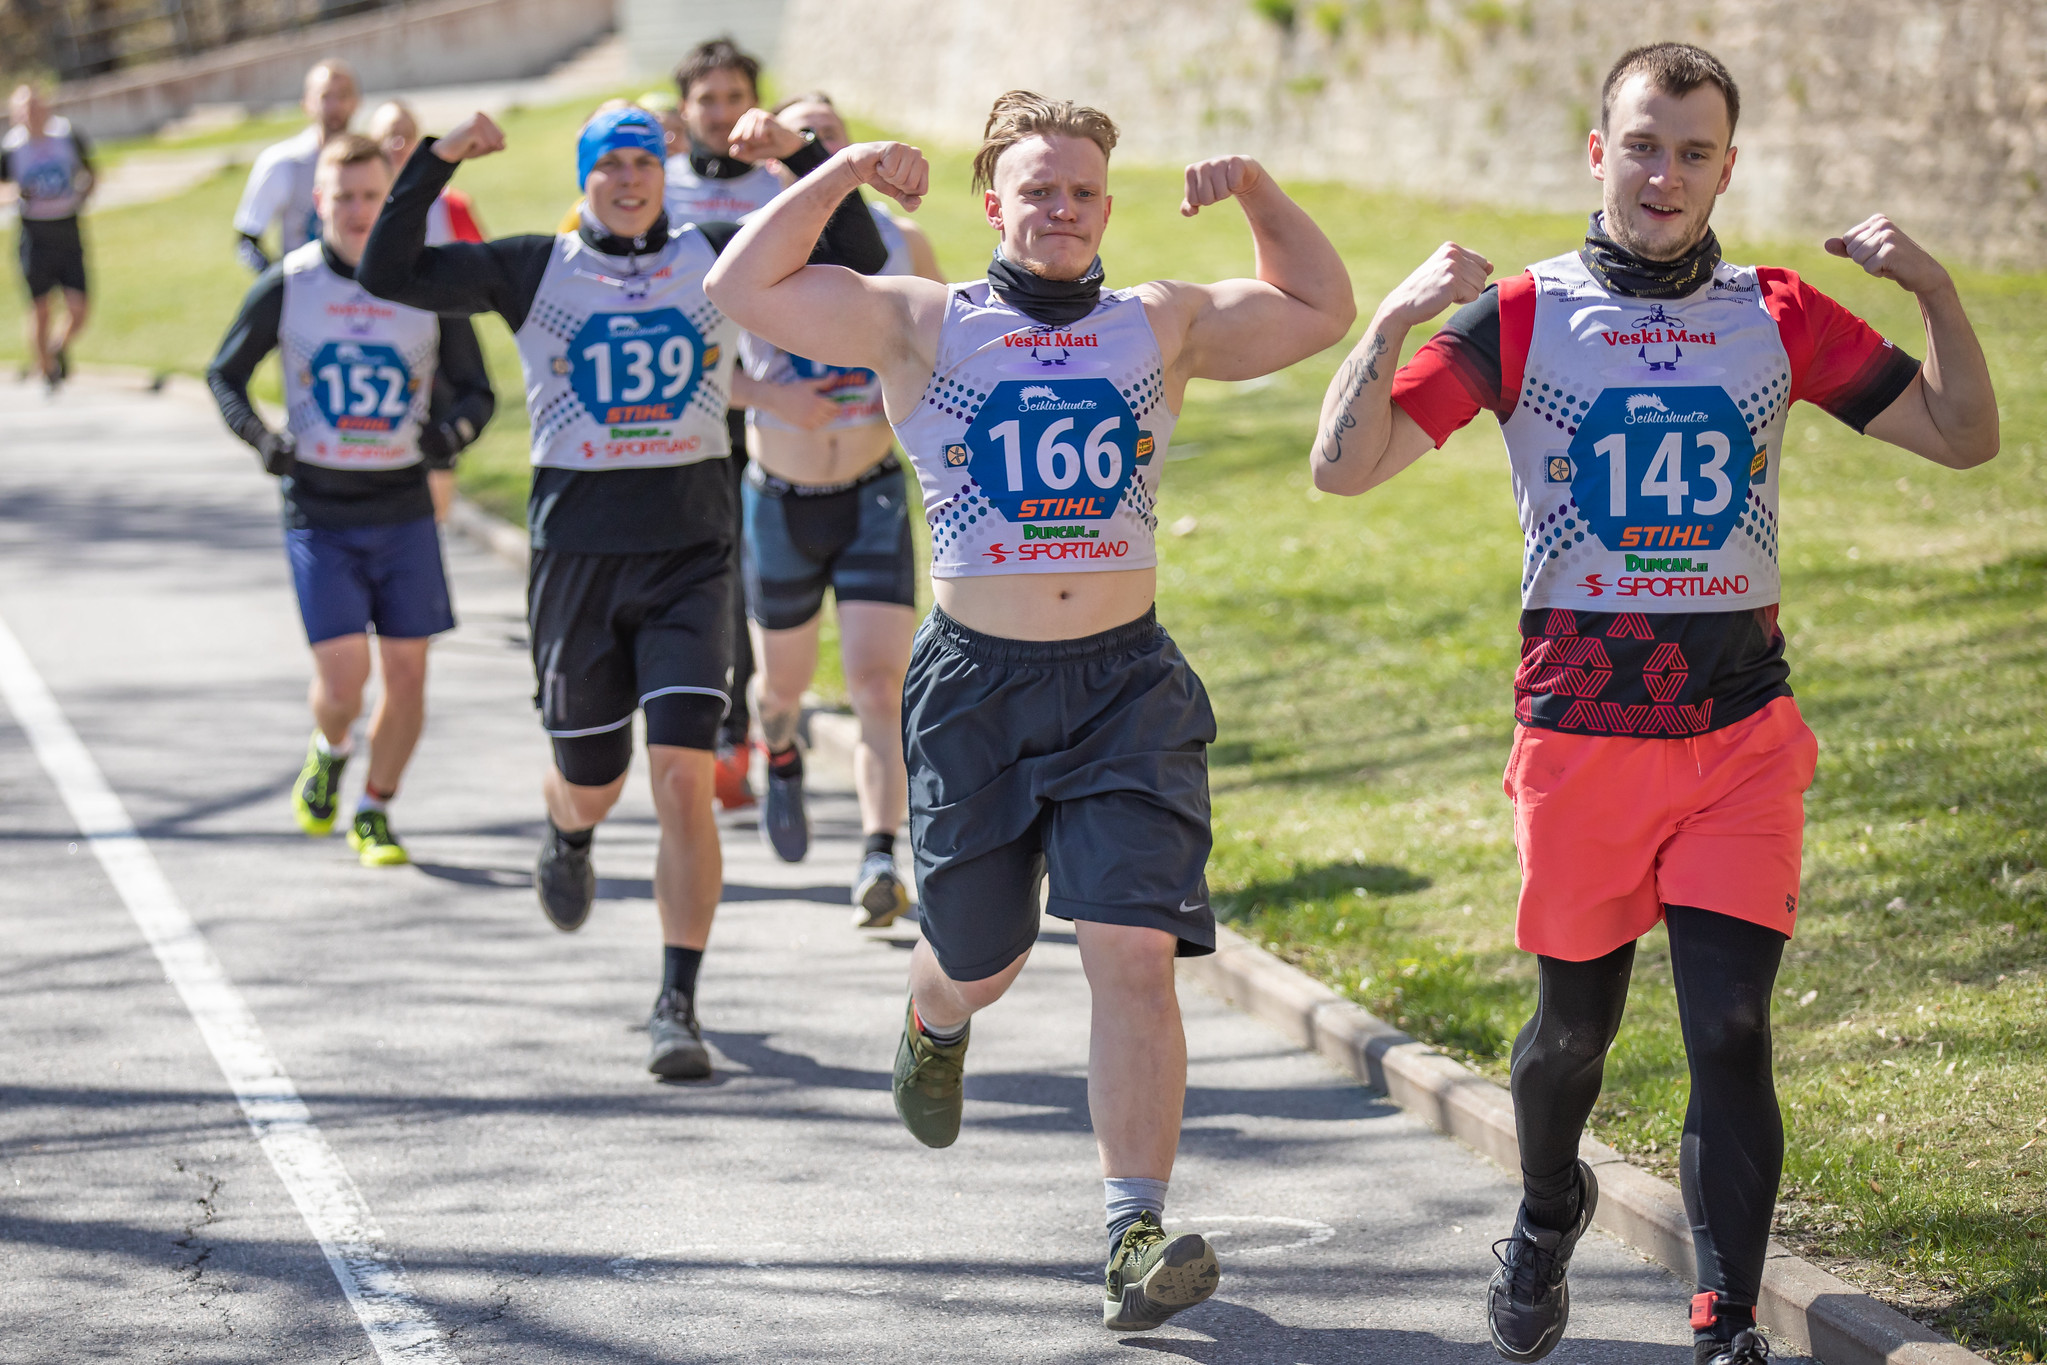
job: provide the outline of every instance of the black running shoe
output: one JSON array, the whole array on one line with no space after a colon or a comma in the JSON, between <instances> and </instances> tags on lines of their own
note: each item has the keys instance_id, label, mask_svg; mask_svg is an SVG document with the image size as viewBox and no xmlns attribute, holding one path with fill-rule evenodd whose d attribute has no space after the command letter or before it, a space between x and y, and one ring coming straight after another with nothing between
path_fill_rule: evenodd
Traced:
<instances>
[{"instance_id":1,"label":"black running shoe","mask_svg":"<svg viewBox=\"0 0 2047 1365\"><path fill-rule=\"evenodd\" d=\"M708 1077L712 1070L710 1055L702 1039L700 1026L695 1016L692 1002L678 991L667 991L657 1000L648 1024L650 1043L648 1071L666 1079L700 1079Z\"/></svg>"},{"instance_id":2,"label":"black running shoe","mask_svg":"<svg viewBox=\"0 0 2047 1365\"><path fill-rule=\"evenodd\" d=\"M1542 1228L1528 1222L1525 1206L1518 1212L1512 1236L1493 1245L1501 1266L1488 1287L1488 1316L1492 1342L1501 1356L1514 1362L1534 1362L1549 1354L1560 1341L1569 1317L1568 1265L1576 1245L1592 1222L1598 1199L1597 1182L1589 1165L1580 1159L1581 1208L1573 1228L1563 1231Z\"/></svg>"},{"instance_id":3,"label":"black running shoe","mask_svg":"<svg viewBox=\"0 0 2047 1365\"><path fill-rule=\"evenodd\" d=\"M594 900L596 881L589 844L576 848L565 841L560 830L550 822L536 863L535 885L540 903L549 921L562 932L573 932L587 920Z\"/></svg>"},{"instance_id":4,"label":"black running shoe","mask_svg":"<svg viewBox=\"0 0 2047 1365\"><path fill-rule=\"evenodd\" d=\"M771 755L766 774L766 797L760 823L763 839L781 860L792 863L801 861L807 854L809 835L803 788L803 774L800 762L789 765L789 772L781 771Z\"/></svg>"},{"instance_id":5,"label":"black running shoe","mask_svg":"<svg viewBox=\"0 0 2047 1365\"><path fill-rule=\"evenodd\" d=\"M1703 1365L1768 1365L1771 1355L1769 1344L1758 1330L1746 1329L1737 1334L1732 1340L1708 1351L1702 1350L1698 1357Z\"/></svg>"}]
</instances>

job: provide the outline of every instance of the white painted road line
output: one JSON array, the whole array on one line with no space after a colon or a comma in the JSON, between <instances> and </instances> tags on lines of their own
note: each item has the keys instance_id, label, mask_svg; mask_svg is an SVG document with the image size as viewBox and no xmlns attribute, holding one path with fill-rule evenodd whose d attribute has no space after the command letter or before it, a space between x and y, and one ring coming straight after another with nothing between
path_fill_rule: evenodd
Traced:
<instances>
[{"instance_id":1,"label":"white painted road line","mask_svg":"<svg viewBox=\"0 0 2047 1365\"><path fill-rule=\"evenodd\" d=\"M244 1110L256 1138L291 1196L384 1365L459 1365L439 1327L417 1301L401 1264L382 1247L383 1237L360 1191L324 1138L233 983L177 897L133 822L4 620L0 620L0 693L186 1006Z\"/></svg>"}]
</instances>

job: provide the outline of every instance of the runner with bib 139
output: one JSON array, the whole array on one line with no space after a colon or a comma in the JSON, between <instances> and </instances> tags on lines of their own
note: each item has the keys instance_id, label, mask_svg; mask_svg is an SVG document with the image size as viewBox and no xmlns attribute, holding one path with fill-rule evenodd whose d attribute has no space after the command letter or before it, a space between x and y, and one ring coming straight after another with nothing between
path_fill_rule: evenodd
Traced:
<instances>
[{"instance_id":1,"label":"runner with bib 139","mask_svg":"<svg viewBox=\"0 0 2047 1365\"><path fill-rule=\"evenodd\" d=\"M659 831L653 890L664 943L662 984L649 1018L649 1071L664 1077L705 1077L712 1068L695 1009L696 982L722 888L722 860L713 808L713 744L731 698L734 510L725 415L739 332L703 294L703 275L738 228L723 222L672 229L662 204L664 132L651 114L630 106L593 117L578 135L576 181L586 198L576 231L427 247L428 213L461 161L502 151L504 134L481 112L413 154L365 251L359 276L372 293L450 316L496 311L514 332L532 421L528 619L539 707L555 760L543 783L549 826L536 863L536 891L547 919L564 932L583 925L594 900L593 835L620 798L631 761L635 712L642 714ZM833 260L872 271L886 254L863 203L847 195L826 236ZM776 146L799 173L824 163L823 153L756 110L742 120L734 141Z\"/></svg>"},{"instance_id":2,"label":"runner with bib 139","mask_svg":"<svg viewBox=\"0 0 2047 1365\"><path fill-rule=\"evenodd\" d=\"M1146 1330L1214 1292L1215 1253L1198 1233L1166 1240L1160 1219L1178 1140L1187 1062L1174 985L1174 957L1213 952L1214 926L1204 874L1211 843L1206 758L1215 723L1203 686L1154 616L1157 483L1188 379L1245 380L1281 369L1339 340L1355 315L1347 273L1329 240L1254 160L1227 156L1188 167L1183 214L1235 197L1251 227L1258 277L1204 285L1165 280L1109 291L1097 250L1111 215L1106 172L1117 129L1102 112L1017 91L995 101L974 166L998 246L985 279L946 287L921 278L803 270L808 242L864 170L922 156L898 143L853 149L754 216L706 282L711 297L751 333L826 364L865 367L880 375L886 410L923 486L937 604L916 642L904 696L911 833L922 925L893 1083L898 1112L919 1142L942 1148L958 1137L969 1020L1013 983L1039 933L1039 881L1049 878L1049 911L1073 922L1094 1001L1088 1099L1104 1171L1109 1239L1103 1322L1113 1330Z\"/></svg>"},{"instance_id":3,"label":"runner with bib 139","mask_svg":"<svg viewBox=\"0 0 2047 1365\"><path fill-rule=\"evenodd\" d=\"M1689 44L1660 44L1626 53L1609 72L1588 155L1604 196L1584 245L1490 288L1484 258L1447 243L1387 298L1330 388L1310 464L1318 488L1355 495L1385 482L1488 408L1502 423L1524 535L1517 728L1505 775L1522 871L1516 942L1539 957L1539 1007L1514 1044L1511 1076L1525 1196L1488 1294L1492 1342L1507 1360L1536 1361L1557 1346L1568 1318L1567 1266L1596 1209L1598 1185L1577 1152L1623 1012L1637 939L1664 921L1692 1085L1679 1162L1698 1269L1691 1319L1699 1365L1760 1365L1768 1352L1754 1319L1783 1154L1783 1130L1771 1073L1770 1007L1774 978L1797 913L1805 793L1818 749L1791 696L1778 615L1779 498L1790 404L1804 399L1857 430L1953 469L1982 464L1998 450L1998 415L1986 364L1947 270L1883 216L1871 217L1825 246L1915 295L1925 324L1923 366L1789 270L1725 263L1708 218L1733 176L1739 91L1719 60ZM1404 368L1393 368L1406 333L1452 303L1464 305Z\"/></svg>"}]
</instances>

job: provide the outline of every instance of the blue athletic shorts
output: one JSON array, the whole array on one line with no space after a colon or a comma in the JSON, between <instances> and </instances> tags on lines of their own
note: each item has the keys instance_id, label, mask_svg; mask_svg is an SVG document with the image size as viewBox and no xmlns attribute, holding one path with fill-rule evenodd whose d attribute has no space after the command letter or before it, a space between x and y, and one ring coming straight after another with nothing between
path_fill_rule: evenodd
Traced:
<instances>
[{"instance_id":1,"label":"blue athletic shorts","mask_svg":"<svg viewBox=\"0 0 2047 1365\"><path fill-rule=\"evenodd\" d=\"M455 624L437 527L431 516L399 523L363 526L286 528L287 547L302 618L310 644L371 629L388 638L424 638L452 629Z\"/></svg>"},{"instance_id":2,"label":"blue athletic shorts","mask_svg":"<svg viewBox=\"0 0 2047 1365\"><path fill-rule=\"evenodd\" d=\"M747 607L754 622L769 630L794 629L818 615L828 585L837 599L915 606L915 565L908 511L910 496L901 464L893 452L851 482L825 487L791 484L749 464L742 492L744 523L742 566Z\"/></svg>"}]
</instances>

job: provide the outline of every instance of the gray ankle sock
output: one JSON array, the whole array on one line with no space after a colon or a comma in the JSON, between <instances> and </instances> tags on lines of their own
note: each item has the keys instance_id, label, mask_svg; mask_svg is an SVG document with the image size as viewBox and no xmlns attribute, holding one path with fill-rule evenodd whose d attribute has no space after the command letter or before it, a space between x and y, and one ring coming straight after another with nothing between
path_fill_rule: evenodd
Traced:
<instances>
[{"instance_id":1,"label":"gray ankle sock","mask_svg":"<svg viewBox=\"0 0 2047 1365\"><path fill-rule=\"evenodd\" d=\"M1112 1257L1124 1234L1143 1212L1150 1212L1161 1220L1169 1181L1140 1177L1104 1178L1105 1209L1110 1251Z\"/></svg>"}]
</instances>

